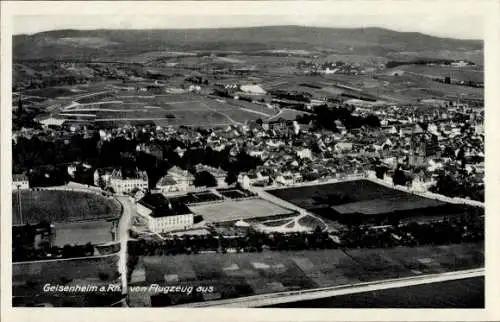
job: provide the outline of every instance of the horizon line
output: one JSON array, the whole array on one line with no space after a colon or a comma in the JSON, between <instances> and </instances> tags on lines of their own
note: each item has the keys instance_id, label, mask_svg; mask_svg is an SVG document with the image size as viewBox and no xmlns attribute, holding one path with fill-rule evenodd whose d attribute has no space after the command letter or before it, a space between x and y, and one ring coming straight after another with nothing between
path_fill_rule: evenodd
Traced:
<instances>
[{"instance_id":1,"label":"horizon line","mask_svg":"<svg viewBox=\"0 0 500 322\"><path fill-rule=\"evenodd\" d=\"M355 29L377 29L408 34L419 34L437 38L470 41L479 41L484 42L484 39L480 38L463 38L459 37L443 36L417 31L401 31L385 27L375 26L344 27L321 26L294 24L285 24L281 25L277 24L262 24L264 25L252 26L242 26L206 27L187 27L177 28L173 27L163 28L126 28L128 27L116 28L113 27L109 28L105 27L101 28L71 28L51 29L30 33L13 33L12 36L33 36L44 33L62 31L123 31L127 30L132 31L164 31L175 30L179 31L186 30L184 31L205 30L217 30L240 29L270 28L275 27L296 27L305 28L328 29L357 30Z\"/></svg>"}]
</instances>

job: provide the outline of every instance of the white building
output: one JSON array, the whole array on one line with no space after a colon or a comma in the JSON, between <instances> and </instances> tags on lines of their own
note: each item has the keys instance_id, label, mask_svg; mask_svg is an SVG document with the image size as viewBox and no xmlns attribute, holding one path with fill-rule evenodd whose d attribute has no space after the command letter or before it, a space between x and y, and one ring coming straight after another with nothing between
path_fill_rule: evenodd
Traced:
<instances>
[{"instance_id":1,"label":"white building","mask_svg":"<svg viewBox=\"0 0 500 322\"><path fill-rule=\"evenodd\" d=\"M24 174L14 174L12 178L12 188L13 190L22 189L29 189L29 184L28 177Z\"/></svg>"},{"instance_id":2,"label":"white building","mask_svg":"<svg viewBox=\"0 0 500 322\"><path fill-rule=\"evenodd\" d=\"M335 145L335 151L340 152L347 152L352 150L353 146L354 145L350 142L337 142Z\"/></svg>"},{"instance_id":3,"label":"white building","mask_svg":"<svg viewBox=\"0 0 500 322\"><path fill-rule=\"evenodd\" d=\"M297 151L296 152L297 156L301 159L312 159L312 152L311 150L307 148L304 148Z\"/></svg>"},{"instance_id":4,"label":"white building","mask_svg":"<svg viewBox=\"0 0 500 322\"><path fill-rule=\"evenodd\" d=\"M194 223L194 215L185 204L173 204L161 194L151 194L146 196L137 202L137 214L142 217L147 221L148 228L150 231L158 233L179 230L184 230L190 228Z\"/></svg>"},{"instance_id":5,"label":"white building","mask_svg":"<svg viewBox=\"0 0 500 322\"><path fill-rule=\"evenodd\" d=\"M113 170L107 182L107 186L112 188L116 194L122 194L129 193L136 189L142 190L148 188L148 177L145 171L138 171L137 169L132 173L128 175L124 175L120 169L116 170Z\"/></svg>"},{"instance_id":6,"label":"white building","mask_svg":"<svg viewBox=\"0 0 500 322\"><path fill-rule=\"evenodd\" d=\"M186 170L184 170L176 166L175 166L168 170L166 175L159 180L156 186L162 193L175 192L184 192L193 190L194 186L194 176Z\"/></svg>"},{"instance_id":7,"label":"white building","mask_svg":"<svg viewBox=\"0 0 500 322\"><path fill-rule=\"evenodd\" d=\"M62 126L62 124L66 121L63 119L58 119L50 117L49 118L38 121L41 123L44 128L51 126Z\"/></svg>"}]
</instances>

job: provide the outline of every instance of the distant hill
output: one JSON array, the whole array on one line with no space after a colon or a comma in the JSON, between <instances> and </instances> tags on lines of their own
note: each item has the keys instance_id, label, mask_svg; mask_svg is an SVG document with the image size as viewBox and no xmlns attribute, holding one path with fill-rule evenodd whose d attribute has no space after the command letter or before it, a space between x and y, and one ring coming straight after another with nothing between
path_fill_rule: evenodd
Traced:
<instances>
[{"instance_id":1,"label":"distant hill","mask_svg":"<svg viewBox=\"0 0 500 322\"><path fill-rule=\"evenodd\" d=\"M13 49L14 59L91 59L107 57L123 57L151 51L226 50L251 51L270 49L304 49L309 50L319 48L348 53L383 55L402 52L427 52L440 51L465 52L482 51L484 43L480 40L462 40L436 37L414 32L400 32L379 28L358 28L354 29L287 26L269 26L263 27L208 29L132 30L58 30L39 33L32 35L17 35L13 37Z\"/></svg>"}]
</instances>

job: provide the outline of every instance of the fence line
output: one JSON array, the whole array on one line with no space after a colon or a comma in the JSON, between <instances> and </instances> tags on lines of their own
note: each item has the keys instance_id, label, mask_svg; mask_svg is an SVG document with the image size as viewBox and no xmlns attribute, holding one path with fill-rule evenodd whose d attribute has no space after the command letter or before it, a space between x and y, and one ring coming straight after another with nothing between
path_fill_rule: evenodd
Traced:
<instances>
[{"instance_id":1,"label":"fence line","mask_svg":"<svg viewBox=\"0 0 500 322\"><path fill-rule=\"evenodd\" d=\"M467 199L463 198L453 197L449 197L427 191L420 191L402 186L391 184L381 179L370 177L366 179L375 183L394 189L402 191L421 196L427 198L439 200L445 202L456 204L465 204L473 206L480 207L484 208L484 203L474 200Z\"/></svg>"}]
</instances>

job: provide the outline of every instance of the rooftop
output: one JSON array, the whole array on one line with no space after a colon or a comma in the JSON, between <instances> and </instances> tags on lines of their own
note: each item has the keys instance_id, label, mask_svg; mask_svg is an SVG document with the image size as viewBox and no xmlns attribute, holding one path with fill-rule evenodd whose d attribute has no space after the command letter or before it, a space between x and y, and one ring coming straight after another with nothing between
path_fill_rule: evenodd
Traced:
<instances>
[{"instance_id":1,"label":"rooftop","mask_svg":"<svg viewBox=\"0 0 500 322\"><path fill-rule=\"evenodd\" d=\"M27 181L28 179L28 177L24 174L13 174L12 177L12 181L14 182L23 181Z\"/></svg>"},{"instance_id":2,"label":"rooftop","mask_svg":"<svg viewBox=\"0 0 500 322\"><path fill-rule=\"evenodd\" d=\"M172 202L165 197L161 194L157 193L158 194L149 194L137 202L150 210L152 210L151 217L158 218L162 217L182 215L192 213L186 205L182 203Z\"/></svg>"}]
</instances>

